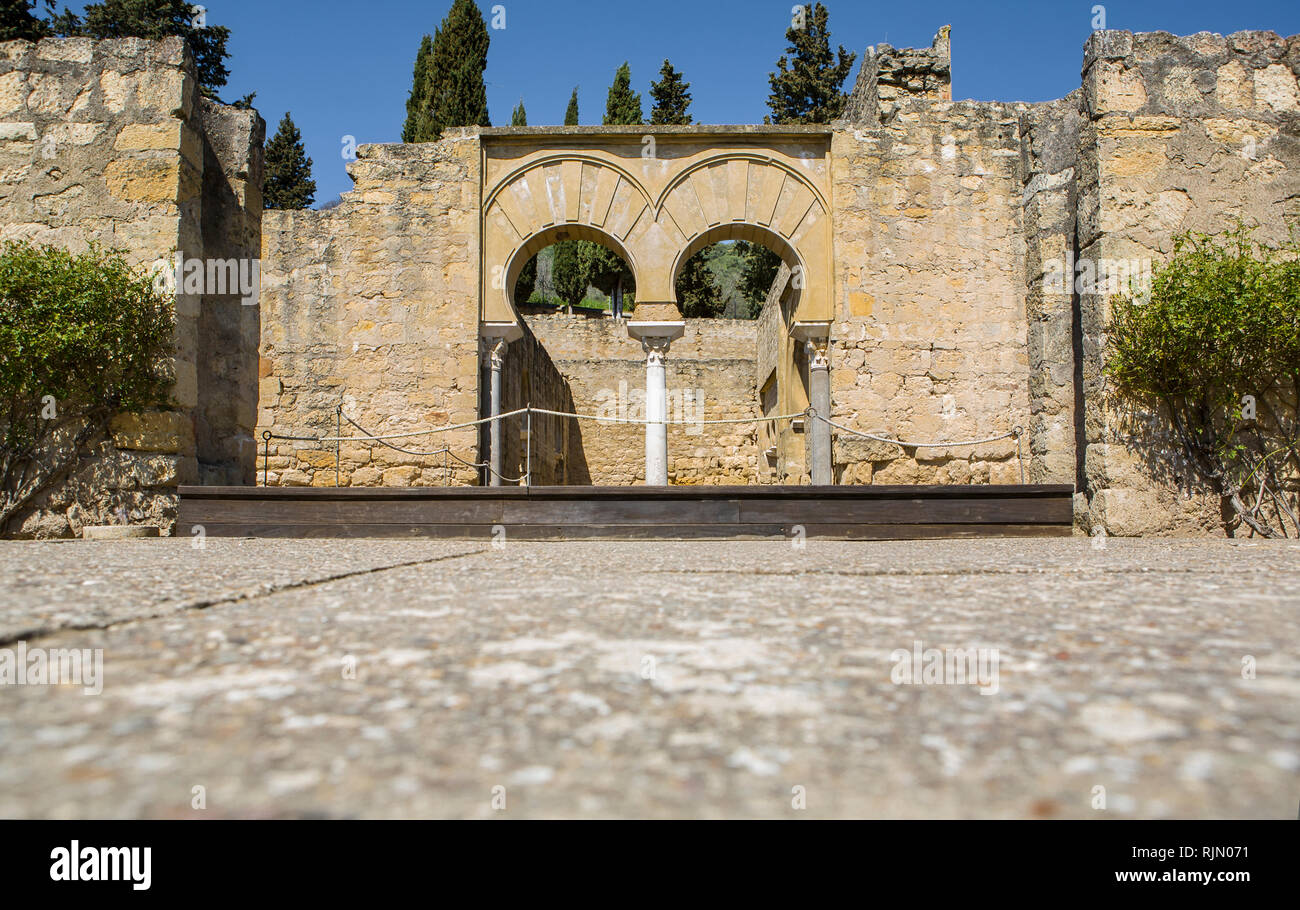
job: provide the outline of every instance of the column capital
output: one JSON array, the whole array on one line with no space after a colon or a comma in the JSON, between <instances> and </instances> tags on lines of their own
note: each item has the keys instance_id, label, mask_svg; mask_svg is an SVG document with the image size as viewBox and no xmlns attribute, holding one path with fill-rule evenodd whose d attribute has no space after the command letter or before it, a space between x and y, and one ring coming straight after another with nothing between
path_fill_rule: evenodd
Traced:
<instances>
[{"instance_id":1,"label":"column capital","mask_svg":"<svg viewBox=\"0 0 1300 910\"><path fill-rule=\"evenodd\" d=\"M487 357L490 367L494 370L500 370L503 365L505 351L509 343L508 339L503 336L480 336L480 351Z\"/></svg>"},{"instance_id":2,"label":"column capital","mask_svg":"<svg viewBox=\"0 0 1300 910\"><path fill-rule=\"evenodd\" d=\"M829 338L822 337L806 340L805 345L809 360L809 370L829 370Z\"/></svg>"},{"instance_id":3,"label":"column capital","mask_svg":"<svg viewBox=\"0 0 1300 910\"><path fill-rule=\"evenodd\" d=\"M647 362L652 365L662 365L670 347L673 338L668 336L647 335L640 338L643 350L647 356Z\"/></svg>"}]
</instances>

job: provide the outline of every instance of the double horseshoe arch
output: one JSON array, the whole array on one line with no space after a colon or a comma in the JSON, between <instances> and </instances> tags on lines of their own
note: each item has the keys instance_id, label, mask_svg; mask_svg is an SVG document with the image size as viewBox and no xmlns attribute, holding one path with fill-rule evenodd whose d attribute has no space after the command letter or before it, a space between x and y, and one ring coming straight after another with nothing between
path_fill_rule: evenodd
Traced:
<instances>
[{"instance_id":1,"label":"double horseshoe arch","mask_svg":"<svg viewBox=\"0 0 1300 910\"><path fill-rule=\"evenodd\" d=\"M691 145L671 145L672 135L661 138L662 157L642 157L640 134L593 135L586 149L561 150L542 147L548 136L532 134L522 149L519 136L510 136L507 152L497 161L488 147L484 174L493 182L484 188L482 212L482 322L519 324L512 294L519 273L532 256L554 242L578 238L603 244L624 258L635 275L638 302L676 304L675 277L688 258L706 245L725 240L744 239L770 248L804 279L791 320L830 320L830 229L828 151L806 140L774 142L771 148L755 148L751 136L739 148L710 147L707 136L691 136Z\"/></svg>"}]
</instances>

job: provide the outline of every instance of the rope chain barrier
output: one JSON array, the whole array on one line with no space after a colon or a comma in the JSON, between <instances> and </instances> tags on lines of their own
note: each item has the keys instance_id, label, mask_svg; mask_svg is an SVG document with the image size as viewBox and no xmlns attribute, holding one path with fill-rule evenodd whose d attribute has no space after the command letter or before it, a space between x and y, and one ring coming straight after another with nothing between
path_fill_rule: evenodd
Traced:
<instances>
[{"instance_id":1,"label":"rope chain barrier","mask_svg":"<svg viewBox=\"0 0 1300 910\"><path fill-rule=\"evenodd\" d=\"M559 411L529 406L476 420L423 430L383 435L371 434L355 420L346 414L340 404L336 409L337 417L361 432L360 436L343 436L341 430L334 436L317 437L276 434L268 430L262 433L264 444L263 485L267 483L270 439L336 444L336 473L339 469L341 444L345 442L375 442L401 453L418 457L432 457L440 454L468 467L487 470L502 480L514 483L527 482L531 476L531 468L519 477L508 477L493 469L490 463L468 461L458 456L448 447L427 451L410 450L391 444L389 440L406 439L473 427L516 416L534 414L610 423L642 425L683 425L698 426L777 422L803 417L818 420L844 433L906 448L941 448L973 446L1015 437L1022 485L1025 477L1022 449L1023 427L1017 426L1009 432L983 438L937 442L918 442L901 440L861 431L836 422L809 407L803 411L780 415L708 420L678 420L604 416ZM450 476L448 465L446 479L449 486Z\"/></svg>"}]
</instances>

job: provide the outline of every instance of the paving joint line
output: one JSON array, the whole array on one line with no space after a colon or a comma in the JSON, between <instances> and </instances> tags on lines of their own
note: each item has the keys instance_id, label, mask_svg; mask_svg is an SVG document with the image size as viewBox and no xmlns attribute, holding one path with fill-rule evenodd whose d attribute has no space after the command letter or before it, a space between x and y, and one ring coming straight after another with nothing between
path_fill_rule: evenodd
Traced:
<instances>
[{"instance_id":1,"label":"paving joint line","mask_svg":"<svg viewBox=\"0 0 1300 910\"><path fill-rule=\"evenodd\" d=\"M182 601L150 615L128 617L102 622L82 623L23 630L15 634L0 634L0 647L73 631L101 631L138 622L149 622L193 610L205 610L213 607L250 601L288 591L314 587L342 580L404 568L481 555L491 551L488 548L366 568L282 584L270 583L216 598Z\"/></svg>"}]
</instances>

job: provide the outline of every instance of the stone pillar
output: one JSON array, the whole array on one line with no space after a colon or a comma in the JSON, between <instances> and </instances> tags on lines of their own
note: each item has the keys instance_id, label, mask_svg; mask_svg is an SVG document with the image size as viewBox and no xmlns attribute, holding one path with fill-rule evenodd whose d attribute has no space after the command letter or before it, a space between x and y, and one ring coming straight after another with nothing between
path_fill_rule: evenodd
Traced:
<instances>
[{"instance_id":1,"label":"stone pillar","mask_svg":"<svg viewBox=\"0 0 1300 910\"><path fill-rule=\"evenodd\" d=\"M809 360L810 382L810 404L816 415L830 419L831 413L830 378L828 350L828 339L823 338L816 341L807 341L806 346ZM832 466L832 437L830 424L814 417L808 430L809 436L811 482L815 485L831 485L833 481Z\"/></svg>"},{"instance_id":2,"label":"stone pillar","mask_svg":"<svg viewBox=\"0 0 1300 910\"><path fill-rule=\"evenodd\" d=\"M637 303L635 313L638 318L628 323L629 336L641 341L646 357L646 425L645 432L646 454L645 484L649 486L664 486L668 485L667 464L666 406L667 402L665 359L672 341L684 334L685 326L674 304L649 304Z\"/></svg>"},{"instance_id":3,"label":"stone pillar","mask_svg":"<svg viewBox=\"0 0 1300 910\"><path fill-rule=\"evenodd\" d=\"M673 339L664 336L642 337L642 347L647 356L646 369L645 484L655 486L667 486L667 450L666 417L667 395L664 360Z\"/></svg>"},{"instance_id":4,"label":"stone pillar","mask_svg":"<svg viewBox=\"0 0 1300 910\"><path fill-rule=\"evenodd\" d=\"M833 481L833 459L831 426L819 417L830 419L832 415L829 358L830 322L795 322L792 334L805 342L809 365L809 391L810 405L817 417L813 417L806 428L809 458L809 473L812 485L831 485Z\"/></svg>"},{"instance_id":5,"label":"stone pillar","mask_svg":"<svg viewBox=\"0 0 1300 910\"><path fill-rule=\"evenodd\" d=\"M502 411L502 371L506 347L512 341L522 337L522 328L514 323L483 322L480 326L482 349L487 358L490 372L487 417L498 417ZM487 484L491 486L501 486L502 460L502 429L500 420L492 420L489 426L489 441L487 458L483 459L480 452L480 462L486 460L489 466Z\"/></svg>"},{"instance_id":6,"label":"stone pillar","mask_svg":"<svg viewBox=\"0 0 1300 910\"><path fill-rule=\"evenodd\" d=\"M489 417L496 418L501 414L502 372L504 353L507 343L504 338L489 339L486 346L489 360L490 382ZM489 467L488 486L501 486L502 462L502 428L500 419L493 419L489 427Z\"/></svg>"}]
</instances>

